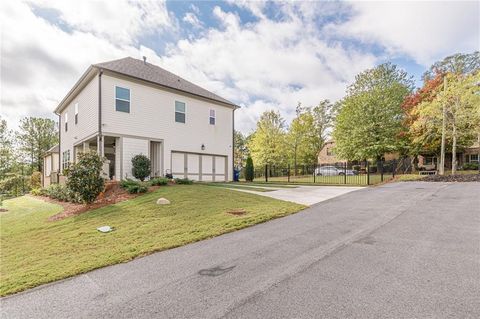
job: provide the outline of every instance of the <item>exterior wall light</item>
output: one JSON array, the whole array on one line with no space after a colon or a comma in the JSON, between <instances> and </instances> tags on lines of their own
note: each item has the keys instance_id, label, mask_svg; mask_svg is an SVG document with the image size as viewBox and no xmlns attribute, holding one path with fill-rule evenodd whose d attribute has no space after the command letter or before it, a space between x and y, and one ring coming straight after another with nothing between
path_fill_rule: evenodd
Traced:
<instances>
[{"instance_id":1,"label":"exterior wall light","mask_svg":"<svg viewBox=\"0 0 480 319\"><path fill-rule=\"evenodd\" d=\"M205 150L205 145L203 143L201 146L201 150Z\"/></svg>"}]
</instances>

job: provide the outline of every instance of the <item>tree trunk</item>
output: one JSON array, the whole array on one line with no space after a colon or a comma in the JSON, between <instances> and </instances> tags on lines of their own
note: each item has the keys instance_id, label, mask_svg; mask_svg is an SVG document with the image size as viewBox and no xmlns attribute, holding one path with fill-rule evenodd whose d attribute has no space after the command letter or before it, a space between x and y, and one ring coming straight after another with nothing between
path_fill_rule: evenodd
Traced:
<instances>
[{"instance_id":1,"label":"tree trunk","mask_svg":"<svg viewBox=\"0 0 480 319\"><path fill-rule=\"evenodd\" d=\"M452 175L456 174L457 166L457 158L456 154L457 142L456 125L455 122L453 122L452 141Z\"/></svg>"}]
</instances>

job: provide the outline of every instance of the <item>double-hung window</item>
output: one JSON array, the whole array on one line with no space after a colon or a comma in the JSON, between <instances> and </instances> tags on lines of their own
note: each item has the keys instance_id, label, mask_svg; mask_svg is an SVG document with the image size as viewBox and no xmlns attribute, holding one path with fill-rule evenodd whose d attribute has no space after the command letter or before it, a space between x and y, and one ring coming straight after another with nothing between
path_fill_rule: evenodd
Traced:
<instances>
[{"instance_id":1,"label":"double-hung window","mask_svg":"<svg viewBox=\"0 0 480 319\"><path fill-rule=\"evenodd\" d=\"M470 154L470 162L479 162L479 155L477 154Z\"/></svg>"},{"instance_id":2,"label":"double-hung window","mask_svg":"<svg viewBox=\"0 0 480 319\"><path fill-rule=\"evenodd\" d=\"M75 125L78 124L78 103L75 103L74 110L75 114L74 112L74 119Z\"/></svg>"},{"instance_id":3,"label":"double-hung window","mask_svg":"<svg viewBox=\"0 0 480 319\"><path fill-rule=\"evenodd\" d=\"M64 170L68 168L69 167L70 159L70 150L67 150L62 153L62 170Z\"/></svg>"},{"instance_id":4,"label":"double-hung window","mask_svg":"<svg viewBox=\"0 0 480 319\"><path fill-rule=\"evenodd\" d=\"M69 131L68 130L68 113L65 113L65 118L64 116L65 122L65 132Z\"/></svg>"},{"instance_id":5,"label":"double-hung window","mask_svg":"<svg viewBox=\"0 0 480 319\"><path fill-rule=\"evenodd\" d=\"M175 122L181 123L185 123L186 117L186 108L185 103L177 101L175 101Z\"/></svg>"},{"instance_id":6,"label":"double-hung window","mask_svg":"<svg viewBox=\"0 0 480 319\"><path fill-rule=\"evenodd\" d=\"M211 125L215 125L216 123L216 113L214 109L210 109L209 118L209 124Z\"/></svg>"},{"instance_id":7,"label":"double-hung window","mask_svg":"<svg viewBox=\"0 0 480 319\"><path fill-rule=\"evenodd\" d=\"M129 89L116 86L115 89L115 107L116 111L128 113L130 113L130 91Z\"/></svg>"}]
</instances>

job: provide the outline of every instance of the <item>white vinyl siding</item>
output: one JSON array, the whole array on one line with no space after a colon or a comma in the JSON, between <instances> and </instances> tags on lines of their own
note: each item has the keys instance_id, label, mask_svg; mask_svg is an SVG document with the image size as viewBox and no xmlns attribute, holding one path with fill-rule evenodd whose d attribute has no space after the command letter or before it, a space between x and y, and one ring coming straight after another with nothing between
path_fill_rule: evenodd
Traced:
<instances>
[{"instance_id":1,"label":"white vinyl siding","mask_svg":"<svg viewBox=\"0 0 480 319\"><path fill-rule=\"evenodd\" d=\"M123 142L121 147L123 155L123 174L122 179L127 178L134 178L132 174L132 163L131 161L134 156L141 154L149 157L149 141L145 139L127 138L122 138Z\"/></svg>"},{"instance_id":2,"label":"white vinyl siding","mask_svg":"<svg viewBox=\"0 0 480 319\"><path fill-rule=\"evenodd\" d=\"M104 136L119 136L123 138L128 137L162 141L162 176L168 170L172 171L172 151L179 151L193 153L216 154L228 157L228 179L231 179L231 163L233 131L233 108L217 104L210 101L166 90L135 80L117 77L106 71L102 76L102 127ZM129 88L131 93L130 112L127 117L125 113L115 111L115 97L114 86ZM176 123L175 118L175 101L185 103L185 112L188 116L184 124ZM215 110L216 125L210 125L208 118L210 108ZM80 102L83 120L84 105L81 100ZM122 170L122 178L125 178L126 169ZM121 163L126 163L124 158ZM205 147L202 151L202 143ZM82 126L85 121L81 120ZM181 171L183 172L183 161Z\"/></svg>"}]
</instances>

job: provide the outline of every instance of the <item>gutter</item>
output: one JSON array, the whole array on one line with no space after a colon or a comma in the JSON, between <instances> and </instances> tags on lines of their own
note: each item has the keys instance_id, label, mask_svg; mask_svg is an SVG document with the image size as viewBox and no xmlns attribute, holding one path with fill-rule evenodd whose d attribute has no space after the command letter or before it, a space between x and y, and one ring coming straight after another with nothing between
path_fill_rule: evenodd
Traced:
<instances>
[{"instance_id":1,"label":"gutter","mask_svg":"<svg viewBox=\"0 0 480 319\"><path fill-rule=\"evenodd\" d=\"M100 155L103 156L103 145L102 126L102 89L101 82L103 71L102 69L99 69L98 78L98 141L97 150Z\"/></svg>"}]
</instances>

